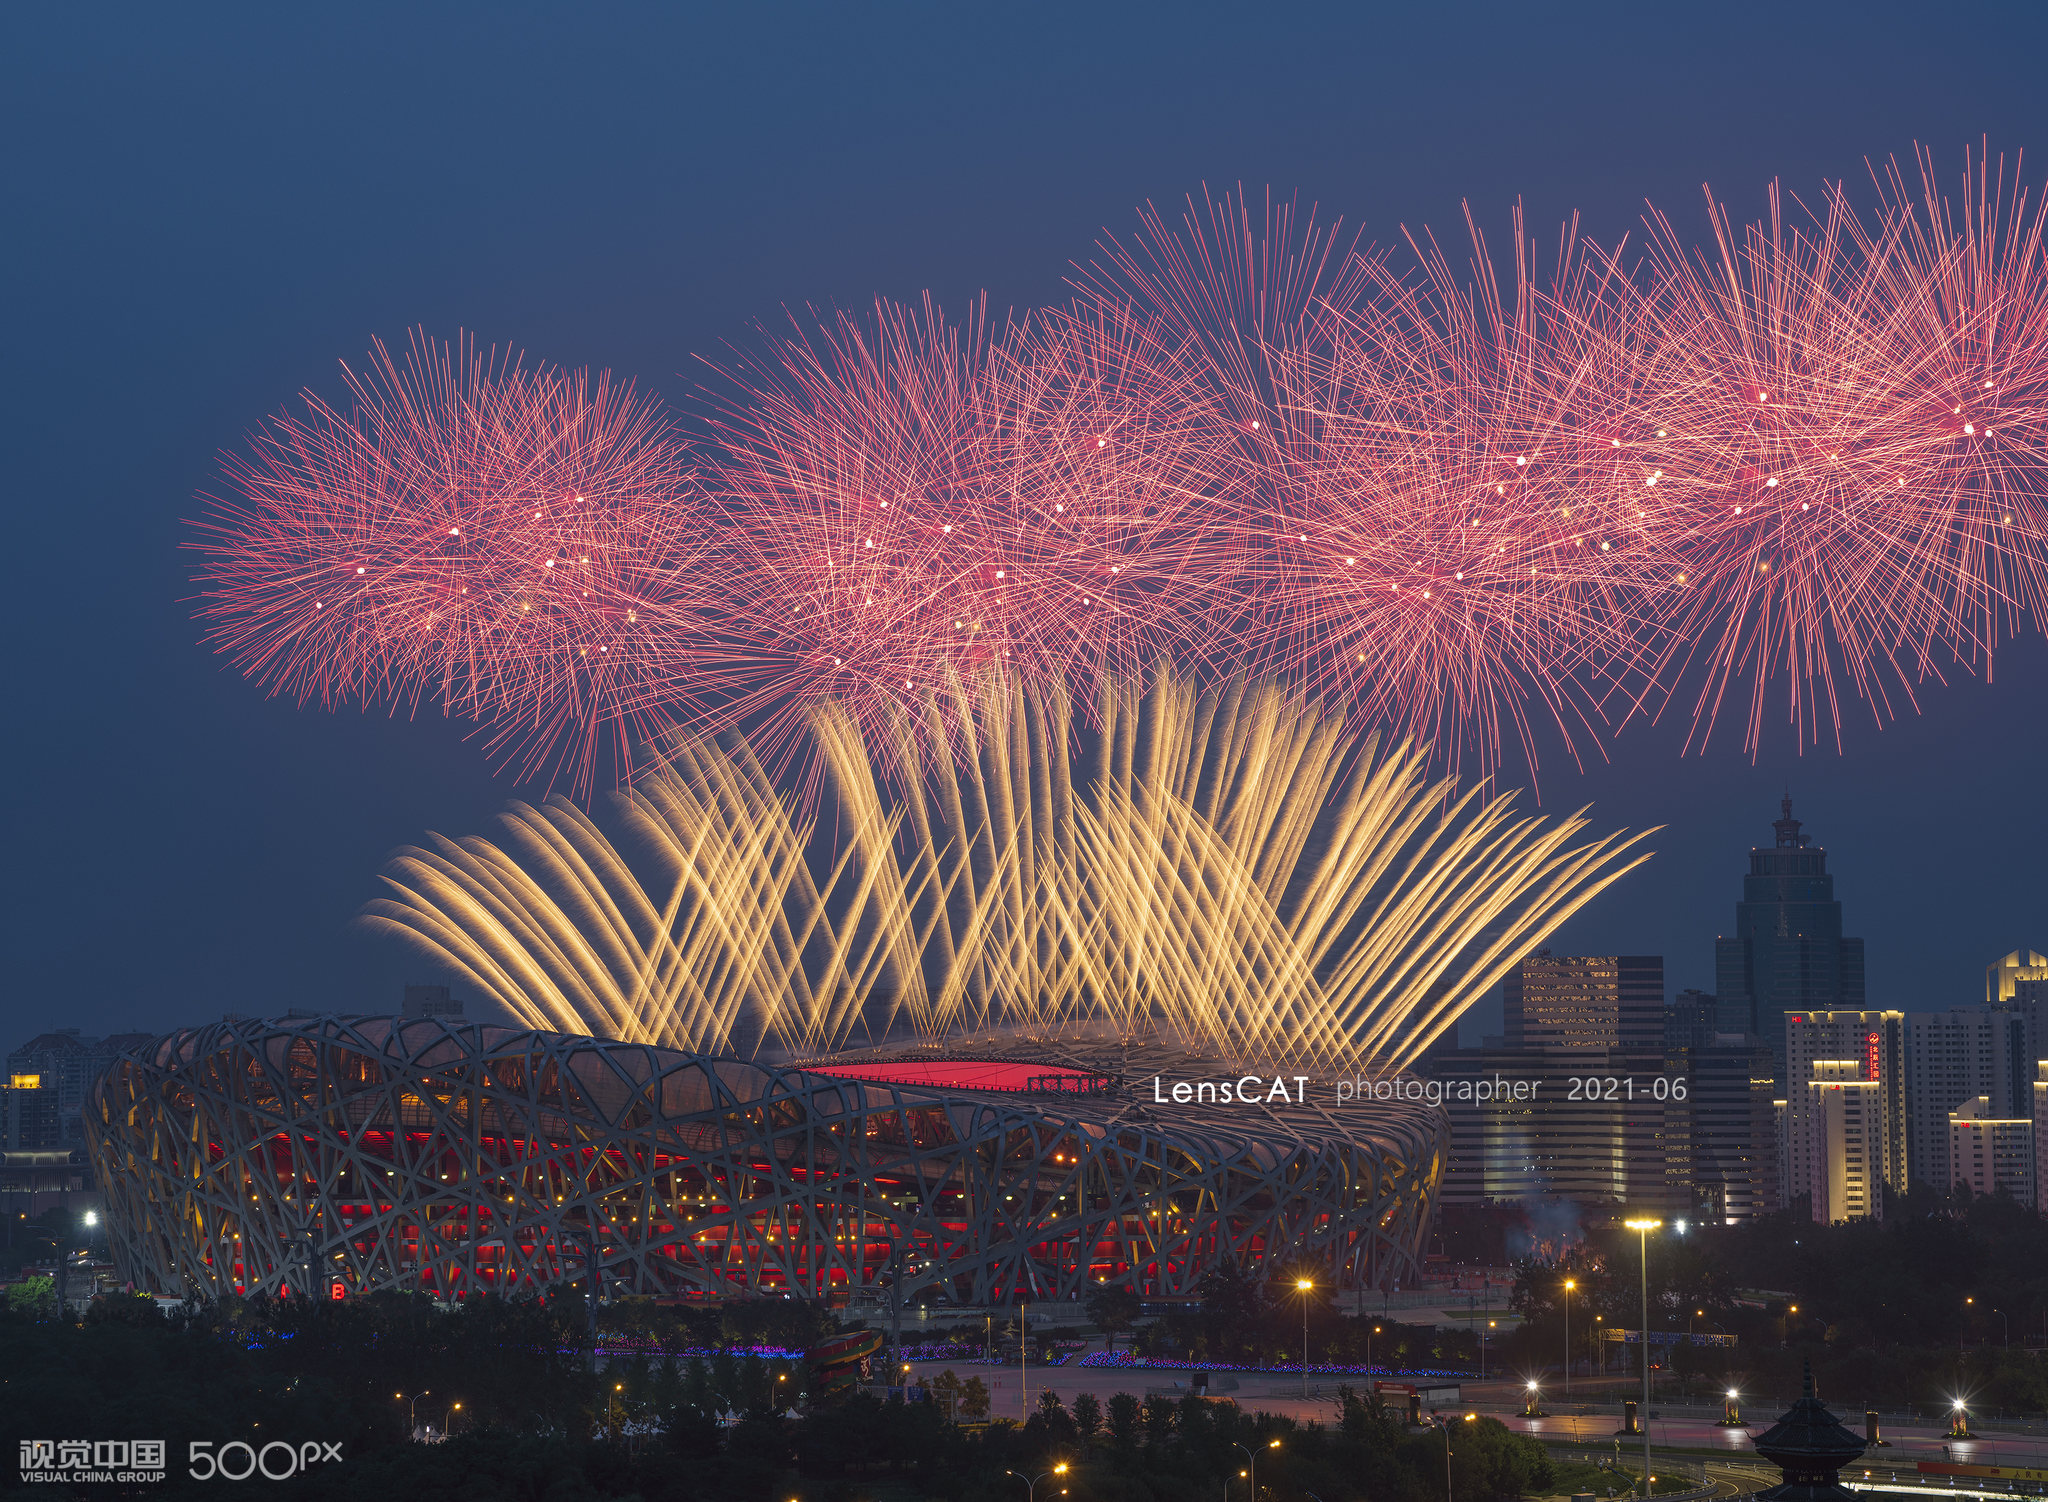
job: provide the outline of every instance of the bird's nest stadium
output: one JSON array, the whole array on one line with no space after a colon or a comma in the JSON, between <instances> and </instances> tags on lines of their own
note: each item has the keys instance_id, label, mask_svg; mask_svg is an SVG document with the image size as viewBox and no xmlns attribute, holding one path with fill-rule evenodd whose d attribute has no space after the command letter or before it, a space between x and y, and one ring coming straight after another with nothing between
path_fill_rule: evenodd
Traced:
<instances>
[{"instance_id":1,"label":"bird's nest stadium","mask_svg":"<svg viewBox=\"0 0 2048 1502\"><path fill-rule=\"evenodd\" d=\"M1028 1041L877 1049L787 1067L587 1037L439 1019L330 1017L229 1021L170 1034L117 1062L96 1084L87 1116L91 1153L107 1198L113 1252L125 1279L160 1294L349 1297L381 1289L421 1290L442 1299L534 1292L586 1277L594 1257L607 1293L718 1298L783 1295L837 1301L894 1286L903 1298L971 1304L1067 1298L1101 1281L1156 1297L1189 1294L1207 1269L1229 1259L1273 1273L1310 1265L1350 1288L1404 1281L1415 1271L1448 1143L1439 1112L1394 1102L1334 1112L1310 1103L1158 1104L1151 1081L1221 1073L1217 1065L1160 1045Z\"/></svg>"}]
</instances>

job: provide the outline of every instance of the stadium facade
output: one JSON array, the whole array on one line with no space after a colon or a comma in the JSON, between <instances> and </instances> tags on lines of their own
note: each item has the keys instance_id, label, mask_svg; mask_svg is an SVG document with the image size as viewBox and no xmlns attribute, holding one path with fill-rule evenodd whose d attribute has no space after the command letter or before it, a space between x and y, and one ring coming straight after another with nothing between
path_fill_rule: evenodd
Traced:
<instances>
[{"instance_id":1,"label":"stadium facade","mask_svg":"<svg viewBox=\"0 0 2048 1502\"><path fill-rule=\"evenodd\" d=\"M159 1294L345 1297L391 1287L448 1297L537 1291L584 1277L594 1256L608 1292L672 1297L789 1295L830 1300L895 1284L905 1293L972 1303L1069 1298L1095 1282L1124 1283L1149 1296L1190 1294L1208 1268L1228 1258L1277 1272L1311 1264L1349 1288L1407 1281L1416 1271L1448 1145L1442 1113L1415 1103L1330 1109L1306 1102L1155 1104L1152 1080L1216 1074L1216 1066L1164 1048L1009 1040L1006 1047L917 1047L785 1066L445 1018L332 1017L230 1021L169 1034L120 1058L96 1083L86 1115L90 1150L107 1193L110 1242L124 1278Z\"/></svg>"}]
</instances>

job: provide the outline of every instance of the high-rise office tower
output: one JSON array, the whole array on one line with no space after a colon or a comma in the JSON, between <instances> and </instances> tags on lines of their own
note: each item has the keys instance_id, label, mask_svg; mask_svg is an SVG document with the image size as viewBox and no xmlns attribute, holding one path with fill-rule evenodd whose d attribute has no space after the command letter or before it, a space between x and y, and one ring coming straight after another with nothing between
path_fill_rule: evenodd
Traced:
<instances>
[{"instance_id":1,"label":"high-rise office tower","mask_svg":"<svg viewBox=\"0 0 2048 1502\"><path fill-rule=\"evenodd\" d=\"M2029 949L2013 951L1987 967L1985 1005L1995 1008L2012 1003L2020 983L2048 981L2048 957Z\"/></svg>"},{"instance_id":2,"label":"high-rise office tower","mask_svg":"<svg viewBox=\"0 0 2048 1502\"><path fill-rule=\"evenodd\" d=\"M1902 1012L1879 1010L1829 1010L1791 1013L1785 1019L1787 1129L1784 1192L1789 1197L1813 1190L1823 1166L1815 1157L1823 1151L1823 1140L1807 1117L1818 1097L1808 1088L1822 1062L1852 1061L1862 1082L1876 1086L1869 1124L1879 1135L1879 1151L1869 1170L1894 1193L1904 1194L1909 1180L1907 1018ZM1818 1219L1823 1208L1817 1199L1813 1212ZM1840 1071L1830 1071L1830 1078L1841 1079Z\"/></svg>"},{"instance_id":3,"label":"high-rise office tower","mask_svg":"<svg viewBox=\"0 0 2048 1502\"><path fill-rule=\"evenodd\" d=\"M1611 1048L1661 1050L1665 1037L1664 973L1662 956L1554 956L1546 949L1526 958L1502 980L1505 1043L1509 1047L1568 1053Z\"/></svg>"},{"instance_id":4,"label":"high-rise office tower","mask_svg":"<svg viewBox=\"0 0 2048 1502\"><path fill-rule=\"evenodd\" d=\"M1664 1024L1664 1043L1668 1054L1707 1044L1715 1034L1725 1031L1719 1024L1717 1001L1715 996L1691 988L1679 993L1667 1006Z\"/></svg>"},{"instance_id":5,"label":"high-rise office tower","mask_svg":"<svg viewBox=\"0 0 2048 1502\"><path fill-rule=\"evenodd\" d=\"M1779 1097L1772 1100L1773 1121L1775 1136L1775 1163L1777 1168L1776 1181L1779 1196L1772 1209L1787 1209L1798 1191L1786 1182L1793 1156L1791 1144L1791 1126L1792 1116L1789 1099Z\"/></svg>"},{"instance_id":6,"label":"high-rise office tower","mask_svg":"<svg viewBox=\"0 0 2048 1502\"><path fill-rule=\"evenodd\" d=\"M1441 1053L1430 1060L1430 1074L1448 1086L1485 1081L1523 1082L1532 1091L1519 1101L1447 1099L1453 1138L1441 1195L1444 1204L1478 1203L1536 1195L1614 1202L1682 1214L1692 1209L1689 1124L1684 1102L1674 1099L1665 1065L1663 967L1659 956L1557 956L1543 950L1524 959L1504 981L1504 1036L1486 1048Z\"/></svg>"},{"instance_id":7,"label":"high-rise office tower","mask_svg":"<svg viewBox=\"0 0 2048 1502\"><path fill-rule=\"evenodd\" d=\"M2025 1038L2015 1061L2019 1066L2020 1082L2012 1106L2017 1113L2032 1112L2033 1065L2048 1057L2048 957L2027 948L2014 951L1986 968L1986 1006L2018 1017Z\"/></svg>"},{"instance_id":8,"label":"high-rise office tower","mask_svg":"<svg viewBox=\"0 0 2048 1502\"><path fill-rule=\"evenodd\" d=\"M1752 1034L1712 1034L1672 1058L1671 1073L1687 1079L1691 1170L1695 1207L1700 1213L1732 1223L1770 1212L1781 1204L1778 1132L1774 1119L1775 1066L1769 1049Z\"/></svg>"},{"instance_id":9,"label":"high-rise office tower","mask_svg":"<svg viewBox=\"0 0 2048 1502\"><path fill-rule=\"evenodd\" d=\"M1775 1064L1769 1049L1753 1033L1721 1027L1722 1011L1715 995L1687 989L1672 1000L1665 1012L1666 1073L1687 1082L1688 1094L1683 1104L1688 1117L1693 1208L1703 1217L1734 1222L1770 1212L1782 1205L1781 1162L1772 1107L1777 1085Z\"/></svg>"},{"instance_id":10,"label":"high-rise office tower","mask_svg":"<svg viewBox=\"0 0 2048 1502\"><path fill-rule=\"evenodd\" d=\"M1786 797L1771 848L1753 848L1733 933L1716 939L1716 993L1727 1013L1744 1018L1743 1028L1765 1039L1780 1065L1785 1064L1785 1014L1808 1010L1861 1009L1865 995L1863 940L1843 937L1841 903L1835 899L1824 848L1811 844ZM1799 1099L1801 1081L1795 1077L1787 1099Z\"/></svg>"},{"instance_id":11,"label":"high-rise office tower","mask_svg":"<svg viewBox=\"0 0 2048 1502\"><path fill-rule=\"evenodd\" d=\"M1910 1014L1907 1035L1908 1109L1911 1120L1912 1171L1916 1181L1945 1194L1953 1188L1957 1176L1950 1160L1949 1112L1982 1095L1998 1119L2021 1117L2029 1110L2030 1061L2026 1057L2026 1018L2018 1012L1987 1007L1965 1007L1943 1012Z\"/></svg>"},{"instance_id":12,"label":"high-rise office tower","mask_svg":"<svg viewBox=\"0 0 2048 1502\"><path fill-rule=\"evenodd\" d=\"M6 1077L4 1088L0 1088L0 1145L7 1154L54 1151L65 1147L56 1086L43 1084L40 1076L32 1073L13 1073Z\"/></svg>"},{"instance_id":13,"label":"high-rise office tower","mask_svg":"<svg viewBox=\"0 0 2048 1502\"><path fill-rule=\"evenodd\" d=\"M402 1014L409 1019L440 1017L462 1017L464 1013L464 1002L451 996L449 987L445 985L408 983L403 987Z\"/></svg>"},{"instance_id":14,"label":"high-rise office tower","mask_svg":"<svg viewBox=\"0 0 2048 1502\"><path fill-rule=\"evenodd\" d=\"M2025 1044L2024 1060L2037 1063L2048 1056L2048 976L2021 979L2016 982L2013 996L2004 1006L2022 1020Z\"/></svg>"},{"instance_id":15,"label":"high-rise office tower","mask_svg":"<svg viewBox=\"0 0 2048 1502\"><path fill-rule=\"evenodd\" d=\"M1950 1173L1955 1185L1967 1185L1976 1196L2004 1193L2030 1208L2036 1205L2036 1175L2035 1124L2029 1119L1997 1116L1988 1097L1978 1096L1947 1113Z\"/></svg>"},{"instance_id":16,"label":"high-rise office tower","mask_svg":"<svg viewBox=\"0 0 2048 1502\"><path fill-rule=\"evenodd\" d=\"M9 1076L37 1076L43 1089L55 1091L60 1137L65 1146L84 1143L82 1114L87 1090L122 1050L149 1042L149 1033L116 1034L103 1038L82 1036L78 1028L66 1028L40 1034L10 1053L5 1061Z\"/></svg>"}]
</instances>

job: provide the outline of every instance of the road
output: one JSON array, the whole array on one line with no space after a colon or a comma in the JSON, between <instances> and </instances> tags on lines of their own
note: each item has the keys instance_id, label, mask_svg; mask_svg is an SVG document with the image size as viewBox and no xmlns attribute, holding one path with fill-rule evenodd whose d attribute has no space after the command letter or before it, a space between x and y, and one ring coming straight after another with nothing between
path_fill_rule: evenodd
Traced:
<instances>
[{"instance_id":1,"label":"road","mask_svg":"<svg viewBox=\"0 0 2048 1502\"><path fill-rule=\"evenodd\" d=\"M1104 1402L1117 1391L1143 1396L1148 1388L1169 1390L1177 1380L1185 1392L1191 1373L1124 1368L1033 1367L1021 1375L1016 1368L967 1363L928 1362L914 1365L920 1381L951 1367L959 1377L978 1376L991 1388L993 1418L1018 1418L1028 1413L1048 1389L1069 1405L1083 1391ZM1974 1441L1949 1441L1939 1426L1886 1426L1887 1448L1869 1450L1862 1465L1881 1481L1893 1470L1911 1474L1918 1460L1950 1458L1973 1463L2048 1466L2048 1437L1987 1431ZM1498 1418L1509 1427L1551 1443L1610 1446L1620 1424L1621 1394L1605 1395L1597 1403L1555 1407L1549 1417L1523 1417L1520 1394L1514 1383L1464 1383L1465 1408ZM1726 1429L1706 1417L1657 1417L1650 1420L1652 1450L1723 1451L1729 1461L1708 1460L1711 1475L1735 1482L1755 1466L1751 1440L1779 1417L1774 1405L1771 1412L1746 1407L1747 1428ZM1363 1392L1371 1379L1310 1378L1310 1396L1303 1400L1298 1377L1253 1373L1217 1374L1211 1380L1236 1379L1237 1388L1216 1392L1246 1408L1330 1424L1336 1417L1336 1389L1341 1380ZM1854 1431L1862 1432L1861 1411L1837 1405L1837 1416ZM1751 1490L1744 1480L1722 1493ZM1766 1468L1772 1485L1779 1479L1775 1468ZM1861 1479L1851 1470L1843 1479Z\"/></svg>"}]
</instances>

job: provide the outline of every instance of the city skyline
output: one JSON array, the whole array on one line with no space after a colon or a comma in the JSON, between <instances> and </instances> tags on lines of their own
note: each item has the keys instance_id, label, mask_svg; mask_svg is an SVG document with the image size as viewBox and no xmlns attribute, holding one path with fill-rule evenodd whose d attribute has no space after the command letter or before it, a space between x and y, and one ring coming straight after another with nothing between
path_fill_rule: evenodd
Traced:
<instances>
[{"instance_id":1,"label":"city skyline","mask_svg":"<svg viewBox=\"0 0 2048 1502\"><path fill-rule=\"evenodd\" d=\"M571 1495L609 1502L1127 1498L1132 1502L1903 1502L2045 1489L2027 1434L2048 1416L2048 664L2048 7L1774 6L1420 7L404 6L16 7L0 12L7 288L8 704L0 907L0 1341L20 1486L169 1494Z\"/></svg>"}]
</instances>

